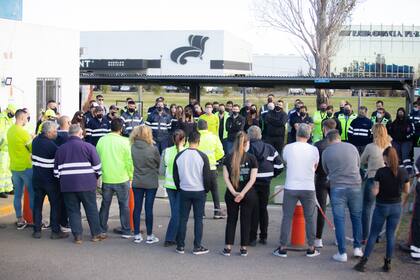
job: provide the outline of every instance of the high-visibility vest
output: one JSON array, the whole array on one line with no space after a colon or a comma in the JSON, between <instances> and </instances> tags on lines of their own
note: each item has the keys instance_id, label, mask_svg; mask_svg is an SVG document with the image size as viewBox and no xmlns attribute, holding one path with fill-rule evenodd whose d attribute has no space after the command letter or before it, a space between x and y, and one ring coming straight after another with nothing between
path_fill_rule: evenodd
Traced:
<instances>
[{"instance_id":1,"label":"high-visibility vest","mask_svg":"<svg viewBox=\"0 0 420 280\"><path fill-rule=\"evenodd\" d=\"M215 135L207 130L202 130L198 132L201 134L200 142L198 148L198 150L206 154L209 160L211 170L216 170L217 168L217 161L224 157L224 153L223 146L218 136Z\"/></svg>"},{"instance_id":2,"label":"high-visibility vest","mask_svg":"<svg viewBox=\"0 0 420 280\"><path fill-rule=\"evenodd\" d=\"M165 176L164 187L166 188L175 190L176 188L173 177L173 170L174 162L175 158L178 153L177 146L173 146L164 150L164 157L163 159L165 167ZM179 152L183 150L182 148Z\"/></svg>"},{"instance_id":3,"label":"high-visibility vest","mask_svg":"<svg viewBox=\"0 0 420 280\"><path fill-rule=\"evenodd\" d=\"M223 124L219 124L219 125L223 125L223 139L226 139L228 137L228 133L226 129L226 127L227 119L228 119L230 115L229 113L225 111L224 113ZM216 115L219 119L220 121L220 117L219 117L220 113L218 112L217 111L215 115Z\"/></svg>"},{"instance_id":4,"label":"high-visibility vest","mask_svg":"<svg viewBox=\"0 0 420 280\"><path fill-rule=\"evenodd\" d=\"M343 141L347 141L348 139L348 130L352 121L357 118L357 115L353 113L347 118L344 114L339 114L338 116L338 120L340 121L342 129L341 138Z\"/></svg>"},{"instance_id":5,"label":"high-visibility vest","mask_svg":"<svg viewBox=\"0 0 420 280\"><path fill-rule=\"evenodd\" d=\"M387 124L390 120L384 117L384 119L383 117L380 123L386 126ZM372 123L375 124L377 123L377 118L376 116L372 116L371 119Z\"/></svg>"},{"instance_id":6,"label":"high-visibility vest","mask_svg":"<svg viewBox=\"0 0 420 280\"><path fill-rule=\"evenodd\" d=\"M313 116L313 121L314 125L312 135L312 142L315 143L321 140L322 140L323 136L322 127L322 123L326 118L327 120L328 116L326 112L316 111Z\"/></svg>"},{"instance_id":7,"label":"high-visibility vest","mask_svg":"<svg viewBox=\"0 0 420 280\"><path fill-rule=\"evenodd\" d=\"M8 149L7 142L7 134L8 130L13 124L13 119L8 117L6 112L2 112L4 113L0 113L0 151L5 152L7 153Z\"/></svg>"}]
</instances>

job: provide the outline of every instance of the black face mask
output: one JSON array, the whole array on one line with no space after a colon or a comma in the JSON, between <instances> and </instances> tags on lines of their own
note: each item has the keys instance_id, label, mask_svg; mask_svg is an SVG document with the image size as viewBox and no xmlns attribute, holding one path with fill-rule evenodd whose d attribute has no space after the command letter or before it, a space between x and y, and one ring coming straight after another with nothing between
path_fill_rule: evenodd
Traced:
<instances>
[{"instance_id":1,"label":"black face mask","mask_svg":"<svg viewBox=\"0 0 420 280\"><path fill-rule=\"evenodd\" d=\"M303 117L307 116L306 115L306 112L300 112L300 116Z\"/></svg>"},{"instance_id":2,"label":"black face mask","mask_svg":"<svg viewBox=\"0 0 420 280\"><path fill-rule=\"evenodd\" d=\"M254 114L258 111L255 109L251 109L250 112L252 114Z\"/></svg>"},{"instance_id":3,"label":"black face mask","mask_svg":"<svg viewBox=\"0 0 420 280\"><path fill-rule=\"evenodd\" d=\"M133 113L135 112L135 109L134 108L130 108L129 107L128 112Z\"/></svg>"},{"instance_id":4,"label":"black face mask","mask_svg":"<svg viewBox=\"0 0 420 280\"><path fill-rule=\"evenodd\" d=\"M275 110L277 111L281 111L282 108L279 106L275 106Z\"/></svg>"},{"instance_id":5,"label":"black face mask","mask_svg":"<svg viewBox=\"0 0 420 280\"><path fill-rule=\"evenodd\" d=\"M238 112L233 112L232 114L235 116L236 116L240 113Z\"/></svg>"},{"instance_id":6,"label":"black face mask","mask_svg":"<svg viewBox=\"0 0 420 280\"><path fill-rule=\"evenodd\" d=\"M14 116L14 114L10 112L6 115L10 118L13 118Z\"/></svg>"},{"instance_id":7,"label":"black face mask","mask_svg":"<svg viewBox=\"0 0 420 280\"><path fill-rule=\"evenodd\" d=\"M326 110L326 108L321 108L320 110L321 112L325 112Z\"/></svg>"},{"instance_id":8,"label":"black face mask","mask_svg":"<svg viewBox=\"0 0 420 280\"><path fill-rule=\"evenodd\" d=\"M161 107L157 107L157 111L162 112L163 110L163 108Z\"/></svg>"},{"instance_id":9,"label":"black face mask","mask_svg":"<svg viewBox=\"0 0 420 280\"><path fill-rule=\"evenodd\" d=\"M52 110L57 114L57 108L53 108Z\"/></svg>"},{"instance_id":10,"label":"black face mask","mask_svg":"<svg viewBox=\"0 0 420 280\"><path fill-rule=\"evenodd\" d=\"M102 119L103 118L103 114L98 114L95 116L99 119Z\"/></svg>"},{"instance_id":11,"label":"black face mask","mask_svg":"<svg viewBox=\"0 0 420 280\"><path fill-rule=\"evenodd\" d=\"M330 117L334 114L331 112L327 112L327 116Z\"/></svg>"},{"instance_id":12,"label":"black face mask","mask_svg":"<svg viewBox=\"0 0 420 280\"><path fill-rule=\"evenodd\" d=\"M340 107L340 111L343 112L344 111L344 107Z\"/></svg>"},{"instance_id":13,"label":"black face mask","mask_svg":"<svg viewBox=\"0 0 420 280\"><path fill-rule=\"evenodd\" d=\"M346 115L350 115L350 110L346 109L344 109L344 114Z\"/></svg>"},{"instance_id":14,"label":"black face mask","mask_svg":"<svg viewBox=\"0 0 420 280\"><path fill-rule=\"evenodd\" d=\"M111 116L115 116L116 114L116 112L111 112Z\"/></svg>"}]
</instances>

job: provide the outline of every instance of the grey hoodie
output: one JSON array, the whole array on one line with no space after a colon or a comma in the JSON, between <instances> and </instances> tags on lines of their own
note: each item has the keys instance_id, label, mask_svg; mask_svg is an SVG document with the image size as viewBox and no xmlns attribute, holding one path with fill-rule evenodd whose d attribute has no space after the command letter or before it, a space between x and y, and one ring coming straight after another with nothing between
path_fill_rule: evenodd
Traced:
<instances>
[{"instance_id":1,"label":"grey hoodie","mask_svg":"<svg viewBox=\"0 0 420 280\"><path fill-rule=\"evenodd\" d=\"M132 186L134 188L140 188L151 189L158 188L158 179L159 173L160 157L158 149L154 146L147 143L142 140L136 140L131 148L131 152L134 166L134 170Z\"/></svg>"}]
</instances>

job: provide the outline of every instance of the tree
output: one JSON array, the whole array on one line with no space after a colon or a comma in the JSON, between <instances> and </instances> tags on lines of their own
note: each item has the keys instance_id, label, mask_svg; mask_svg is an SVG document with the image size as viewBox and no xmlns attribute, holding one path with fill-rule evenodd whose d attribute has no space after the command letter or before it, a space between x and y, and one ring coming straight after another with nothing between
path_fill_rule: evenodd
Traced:
<instances>
[{"instance_id":1,"label":"tree","mask_svg":"<svg viewBox=\"0 0 420 280\"><path fill-rule=\"evenodd\" d=\"M257 19L267 25L283 32L286 32L294 36L300 43L297 47L298 50L310 67L310 72L317 77L328 77L330 73L331 58L336 54L339 42L339 37L341 30L360 0L255 0L255 7ZM317 105L323 102L328 103L329 96L326 91L317 91Z\"/></svg>"}]
</instances>

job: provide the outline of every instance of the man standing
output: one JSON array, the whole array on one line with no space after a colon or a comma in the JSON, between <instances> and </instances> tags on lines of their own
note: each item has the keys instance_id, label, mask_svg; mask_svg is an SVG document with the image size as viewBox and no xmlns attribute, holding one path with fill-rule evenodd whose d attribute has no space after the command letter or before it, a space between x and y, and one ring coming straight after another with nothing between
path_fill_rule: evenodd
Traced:
<instances>
[{"instance_id":1,"label":"man standing","mask_svg":"<svg viewBox=\"0 0 420 280\"><path fill-rule=\"evenodd\" d=\"M266 131L265 136L265 142L271 145L276 149L279 154L281 154L284 145L285 139L285 130L286 130L285 126L287 122L287 115L284 111L283 105L284 107L283 101L279 100L275 105L275 109L267 112L264 119L264 127Z\"/></svg>"},{"instance_id":2,"label":"man standing","mask_svg":"<svg viewBox=\"0 0 420 280\"><path fill-rule=\"evenodd\" d=\"M219 125L220 125L219 120L219 118L214 114L213 113L213 107L212 103L209 102L205 104L205 114L202 115L198 118L206 121L208 126L208 131L214 134L214 135L218 135Z\"/></svg>"},{"instance_id":3,"label":"man standing","mask_svg":"<svg viewBox=\"0 0 420 280\"><path fill-rule=\"evenodd\" d=\"M344 108L345 106L348 102L344 100L341 100L339 106L339 111L338 111L334 113L334 117L338 119L338 117L340 114L344 114Z\"/></svg>"},{"instance_id":4,"label":"man standing","mask_svg":"<svg viewBox=\"0 0 420 280\"><path fill-rule=\"evenodd\" d=\"M218 137L212 133L208 131L207 124L205 120L200 119L198 122L197 127L200 134L200 142L198 148L199 150L207 155L210 165L210 189L212 196L214 204L214 219L223 219L225 216L221 209L219 197L217 177L217 161L223 158L224 154L223 147Z\"/></svg>"},{"instance_id":5,"label":"man standing","mask_svg":"<svg viewBox=\"0 0 420 280\"><path fill-rule=\"evenodd\" d=\"M286 173L286 179L283 203L283 216L281 228L280 245L273 253L276 256L283 257L287 257L287 251L285 248L288 242L291 228L291 223L295 207L298 200L300 201L303 207L305 220L306 237L308 244L308 248L306 254L309 257L314 257L320 254L314 247L315 231L315 226L314 222L316 210L316 204L314 178L316 169L319 161L319 155L317 149L313 146L307 143L311 136L311 126L302 122L297 128L296 142L291 144L286 145L283 151L283 159L287 166Z\"/></svg>"},{"instance_id":6,"label":"man standing","mask_svg":"<svg viewBox=\"0 0 420 280\"><path fill-rule=\"evenodd\" d=\"M33 237L37 239L41 238L42 212L45 196L47 196L50 204L50 213L51 239L56 239L67 238L68 234L61 231L59 222L61 209L60 188L57 180L54 176L54 162L55 154L57 150L57 146L54 142L57 136L57 125L53 122L49 121L43 123L41 134L40 134L33 140L32 147L33 176L34 200L34 207L33 211L34 221L34 226Z\"/></svg>"},{"instance_id":7,"label":"man standing","mask_svg":"<svg viewBox=\"0 0 420 280\"><path fill-rule=\"evenodd\" d=\"M313 116L313 121L314 125L312 135L312 142L315 143L319 141L323 138L322 129L322 122L328 118L327 112L327 104L325 103L321 103L318 111L315 112Z\"/></svg>"},{"instance_id":8,"label":"man standing","mask_svg":"<svg viewBox=\"0 0 420 280\"><path fill-rule=\"evenodd\" d=\"M164 105L163 101L159 101L156 105L156 110L151 113L147 119L146 124L152 129L153 137L155 144L158 149L160 154L168 147L170 138L170 134L172 119L170 115L164 111Z\"/></svg>"},{"instance_id":9,"label":"man standing","mask_svg":"<svg viewBox=\"0 0 420 280\"><path fill-rule=\"evenodd\" d=\"M376 103L376 111L372 112L371 116L372 118L377 116L378 111L384 112L383 113L384 118L388 120L389 122L391 119L391 115L385 110L384 106L384 102L382 100L378 100ZM383 110L380 110L381 109Z\"/></svg>"},{"instance_id":10,"label":"man standing","mask_svg":"<svg viewBox=\"0 0 420 280\"><path fill-rule=\"evenodd\" d=\"M54 174L59 179L61 191L63 194L70 221L71 228L75 243L82 244L82 233L83 231L81 218L80 205L82 202L86 215L92 236L91 241L96 242L106 239L106 235L101 234L101 230L96 200L96 191L97 181L101 174L101 163L94 146L82 140L83 136L83 130L78 124L72 124L69 130L69 140L57 149L54 165Z\"/></svg>"},{"instance_id":11,"label":"man standing","mask_svg":"<svg viewBox=\"0 0 420 280\"><path fill-rule=\"evenodd\" d=\"M268 108L268 104L273 103L274 99L274 95L273 94L269 94L267 97L267 103L263 105L260 109L260 111L259 116L262 118L267 112L268 114L269 109Z\"/></svg>"},{"instance_id":12,"label":"man standing","mask_svg":"<svg viewBox=\"0 0 420 280\"><path fill-rule=\"evenodd\" d=\"M348 140L348 132L351 124L353 120L357 118L357 115L353 112L352 108L352 104L346 103L344 107L343 112L338 115L338 119L340 122L342 130L341 135L341 140L347 142Z\"/></svg>"},{"instance_id":13,"label":"man standing","mask_svg":"<svg viewBox=\"0 0 420 280\"><path fill-rule=\"evenodd\" d=\"M63 116L59 118L58 121L59 128L57 132L57 137L55 140L56 145L59 146L60 146L66 142L68 138L68 131L71 124L70 118L66 116Z\"/></svg>"},{"instance_id":14,"label":"man standing","mask_svg":"<svg viewBox=\"0 0 420 280\"><path fill-rule=\"evenodd\" d=\"M94 146L96 146L96 145L100 138L110 132L110 125L109 121L105 115L104 117L104 111L102 107L98 105L95 109L95 116L94 118L90 120L85 129L86 135L86 141Z\"/></svg>"},{"instance_id":15,"label":"man standing","mask_svg":"<svg viewBox=\"0 0 420 280\"><path fill-rule=\"evenodd\" d=\"M384 108L378 108L375 115L371 117L371 120L373 124L378 124L376 123L382 124L386 126L391 120L391 118L387 118L386 116L386 112L385 112Z\"/></svg>"},{"instance_id":16,"label":"man standing","mask_svg":"<svg viewBox=\"0 0 420 280\"><path fill-rule=\"evenodd\" d=\"M14 190L14 206L17 219L17 229L23 229L27 226L27 222L22 218L22 208L21 203L24 190L24 186L26 186L29 194L30 202L30 207L33 211L34 199L34 194L32 182L32 178L33 174L31 158L32 146L32 138L29 133L24 127L27 123L27 115L25 111L21 110L17 110L15 114L15 124L9 128L7 135L8 149L10 161L10 169L12 173L12 179Z\"/></svg>"},{"instance_id":17,"label":"man standing","mask_svg":"<svg viewBox=\"0 0 420 280\"><path fill-rule=\"evenodd\" d=\"M131 238L129 203L130 180L132 180L133 172L133 165L129 140L121 135L124 123L121 119L114 119L111 123L111 133L101 138L98 142L96 148L102 163L102 201L99 214L102 233L106 234L108 227L109 210L112 202L112 197L116 192L120 211L120 219L123 238Z\"/></svg>"},{"instance_id":18,"label":"man standing","mask_svg":"<svg viewBox=\"0 0 420 280\"><path fill-rule=\"evenodd\" d=\"M124 121L124 127L123 136L128 137L133 129L135 127L143 124L143 118L142 118L140 113L136 110L136 103L132 100L128 100L127 103L127 110L122 113L120 118Z\"/></svg>"},{"instance_id":19,"label":"man standing","mask_svg":"<svg viewBox=\"0 0 420 280\"><path fill-rule=\"evenodd\" d=\"M345 223L345 208L348 207L352 224L354 253L354 257L362 257L363 253L361 249L362 229L361 217L362 215L362 198L360 168L360 157L356 147L351 144L342 142L339 134L337 130L331 130L326 136L329 144L322 154L322 162L323 168L329 179L330 185L330 195L335 227L336 238L338 245L338 253L333 256L333 259L339 262L347 262L346 246Z\"/></svg>"},{"instance_id":20,"label":"man standing","mask_svg":"<svg viewBox=\"0 0 420 280\"><path fill-rule=\"evenodd\" d=\"M116 105L111 105L109 108L109 112L106 116L110 123L113 119L120 117L118 115L118 114L120 110L119 109Z\"/></svg>"},{"instance_id":21,"label":"man standing","mask_svg":"<svg viewBox=\"0 0 420 280\"><path fill-rule=\"evenodd\" d=\"M336 123L336 128L339 132L341 136L341 134L342 130L340 121L335 117L334 108L332 105L328 105L326 111L327 115L327 119L324 120L324 122L329 119L333 119ZM324 139L325 135L325 133L323 136Z\"/></svg>"},{"instance_id":22,"label":"man standing","mask_svg":"<svg viewBox=\"0 0 420 280\"><path fill-rule=\"evenodd\" d=\"M219 111L215 114L219 119L219 127L218 134L219 138L222 143L225 154L227 154L228 153L227 148L227 141L228 133L226 127L227 129L227 119L229 118L230 114L225 110L225 106L224 104L220 104L219 107Z\"/></svg>"},{"instance_id":23,"label":"man standing","mask_svg":"<svg viewBox=\"0 0 420 280\"><path fill-rule=\"evenodd\" d=\"M104 96L100 94L96 96L96 101L99 106L103 109L104 114L107 114L107 108L105 106L104 100Z\"/></svg>"},{"instance_id":24,"label":"man standing","mask_svg":"<svg viewBox=\"0 0 420 280\"><path fill-rule=\"evenodd\" d=\"M317 168L315 172L315 183L316 197L320 207L325 214L327 203L327 197L330 193L330 188L327 176L323 169L322 164L318 164ZM322 236L325 220L322 214L318 208L317 223L315 245L316 248L323 248ZM322 127L323 135L327 135L329 131L336 129L336 122L332 119L327 119L323 122ZM314 144L318 150L319 154L320 162L322 162L322 154L328 145L328 140L325 138L322 139Z\"/></svg>"},{"instance_id":25,"label":"man standing","mask_svg":"<svg viewBox=\"0 0 420 280\"><path fill-rule=\"evenodd\" d=\"M360 106L358 117L353 120L350 125L348 131L348 142L354 145L358 150L360 155L362 154L367 144L372 143L372 135L371 130L373 125L371 120L366 117L368 109L364 106Z\"/></svg>"},{"instance_id":26,"label":"man standing","mask_svg":"<svg viewBox=\"0 0 420 280\"><path fill-rule=\"evenodd\" d=\"M7 198L9 193L13 191L12 176L10 169L10 162L8 150L7 134L9 129L13 124L13 120L16 110L15 105L9 104L6 109L0 115L0 198Z\"/></svg>"},{"instance_id":27,"label":"man standing","mask_svg":"<svg viewBox=\"0 0 420 280\"><path fill-rule=\"evenodd\" d=\"M210 251L202 246L203 224L203 219L206 197L206 193L210 188L210 169L208 157L197 149L200 142L200 134L194 131L189 135L189 147L181 152L175 157L174 163L173 177L176 188L180 191L180 222L177 237L177 246L176 251L183 255L185 251L185 239L187 228L187 223L192 205L194 213L194 245L193 254L198 255L205 254Z\"/></svg>"},{"instance_id":28,"label":"man standing","mask_svg":"<svg viewBox=\"0 0 420 280\"><path fill-rule=\"evenodd\" d=\"M310 127L313 127L313 121L312 119L307 112L307 107L303 105L299 109L296 113L291 116L290 122L291 128L292 126L291 133L291 138L289 143L292 143L296 141L296 139L297 129L300 124L303 123L310 125Z\"/></svg>"},{"instance_id":29,"label":"man standing","mask_svg":"<svg viewBox=\"0 0 420 280\"><path fill-rule=\"evenodd\" d=\"M240 110L240 108L238 104L234 104L232 108L232 112L231 116L227 119L226 128L228 134L227 141L227 153L230 153L231 149L232 149L234 140L236 135L239 131L243 131L245 124L245 118L241 115L239 114Z\"/></svg>"},{"instance_id":30,"label":"man standing","mask_svg":"<svg viewBox=\"0 0 420 280\"><path fill-rule=\"evenodd\" d=\"M253 212L251 225L250 242L250 246L255 246L257 238L258 226L260 227L260 236L259 243L264 245L267 243L268 221L269 218L267 208L270 191L270 185L272 178L277 177L281 172L284 167L279 154L273 146L262 141L262 136L261 129L257 126L251 126L248 130L248 134L250 141L250 147L248 152L256 157L258 162L258 171L256 181L253 187L257 194L258 198L258 203Z\"/></svg>"},{"instance_id":31,"label":"man standing","mask_svg":"<svg viewBox=\"0 0 420 280\"><path fill-rule=\"evenodd\" d=\"M412 111L410 113L409 118L412 123L413 123L414 127L413 147L419 147L420 145L420 109L419 111L420 104L419 104L416 102L414 102Z\"/></svg>"}]
</instances>

